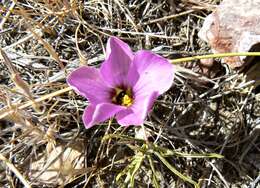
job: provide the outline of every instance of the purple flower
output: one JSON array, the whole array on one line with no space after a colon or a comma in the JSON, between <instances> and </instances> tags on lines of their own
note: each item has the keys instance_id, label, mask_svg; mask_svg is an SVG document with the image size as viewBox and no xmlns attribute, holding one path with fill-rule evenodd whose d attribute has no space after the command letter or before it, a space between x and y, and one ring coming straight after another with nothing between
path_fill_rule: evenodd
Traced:
<instances>
[{"instance_id":1,"label":"purple flower","mask_svg":"<svg viewBox=\"0 0 260 188\"><path fill-rule=\"evenodd\" d=\"M108 41L106 52L106 58L99 69L86 66L81 67L71 73L68 78L67 81L70 86L80 94L89 100L90 104L85 110L83 116L83 121L86 128L89 128L114 116L119 124L123 126L136 125L141 125L144 121L148 113L157 97L166 91L171 87L174 75L174 67L164 58L149 51L141 50L135 53L133 53L127 44L115 37L111 37Z\"/></svg>"}]
</instances>

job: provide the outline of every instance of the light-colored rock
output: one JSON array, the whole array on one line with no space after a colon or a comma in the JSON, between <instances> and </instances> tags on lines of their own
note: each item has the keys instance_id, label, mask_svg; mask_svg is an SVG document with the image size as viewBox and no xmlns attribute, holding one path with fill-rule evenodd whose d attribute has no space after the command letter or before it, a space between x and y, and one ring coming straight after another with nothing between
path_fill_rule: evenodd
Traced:
<instances>
[{"instance_id":1,"label":"light-colored rock","mask_svg":"<svg viewBox=\"0 0 260 188\"><path fill-rule=\"evenodd\" d=\"M203 40L209 43L212 49L213 53L238 52L246 52L252 50L252 46L257 52L260 48L260 0L223 0L216 10L206 18L202 28L199 33L199 37ZM252 60L251 58L239 57L229 57L222 60L232 68L242 68Z\"/></svg>"}]
</instances>

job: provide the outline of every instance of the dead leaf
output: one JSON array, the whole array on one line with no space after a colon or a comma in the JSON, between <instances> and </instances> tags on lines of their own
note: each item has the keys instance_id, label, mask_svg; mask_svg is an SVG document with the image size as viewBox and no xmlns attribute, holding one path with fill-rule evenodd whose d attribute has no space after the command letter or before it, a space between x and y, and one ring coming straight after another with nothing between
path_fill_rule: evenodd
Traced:
<instances>
[{"instance_id":1,"label":"dead leaf","mask_svg":"<svg viewBox=\"0 0 260 188\"><path fill-rule=\"evenodd\" d=\"M76 175L83 169L84 165L83 160L84 162L84 158L79 150L80 148L75 149L75 147L65 147L61 145L60 146L56 146L50 153L46 152L46 155L41 158L38 160L32 163L31 168L31 173L30 177L35 178L36 178L36 180L41 182L45 184L59 185L63 185L67 183ZM80 144L79 143L78 148Z\"/></svg>"}]
</instances>

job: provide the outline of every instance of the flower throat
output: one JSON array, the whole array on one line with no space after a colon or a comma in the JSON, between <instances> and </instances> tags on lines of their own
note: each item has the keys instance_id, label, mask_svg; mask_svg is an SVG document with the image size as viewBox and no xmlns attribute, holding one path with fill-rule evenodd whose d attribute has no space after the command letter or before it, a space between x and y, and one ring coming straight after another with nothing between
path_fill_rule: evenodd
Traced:
<instances>
[{"instance_id":1,"label":"flower throat","mask_svg":"<svg viewBox=\"0 0 260 188\"><path fill-rule=\"evenodd\" d=\"M130 89L122 89L117 87L114 91L115 91L112 99L112 102L117 104L120 105L128 107L132 105L133 103L132 93Z\"/></svg>"}]
</instances>

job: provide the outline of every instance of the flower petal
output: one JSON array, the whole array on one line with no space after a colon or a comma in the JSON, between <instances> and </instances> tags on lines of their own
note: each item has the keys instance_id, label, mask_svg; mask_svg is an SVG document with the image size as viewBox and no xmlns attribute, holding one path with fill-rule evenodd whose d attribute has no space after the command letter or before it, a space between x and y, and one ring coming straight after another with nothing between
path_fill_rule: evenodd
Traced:
<instances>
[{"instance_id":1,"label":"flower petal","mask_svg":"<svg viewBox=\"0 0 260 188\"><path fill-rule=\"evenodd\" d=\"M137 52L133 60L133 62L127 76L127 80L129 85L133 86L134 100L134 104L129 108L125 110L118 112L116 116L118 123L123 126L134 125L141 125L144 121L148 113L157 97L161 94L168 90L171 86L173 81L174 73L174 66L169 63L166 59L151 52L142 50Z\"/></svg>"},{"instance_id":2,"label":"flower petal","mask_svg":"<svg viewBox=\"0 0 260 188\"><path fill-rule=\"evenodd\" d=\"M96 105L92 105L92 104L85 109L83 115L83 122L86 128L90 128L96 124L97 124L106 120L113 116L118 112L125 109L125 107L109 103L103 103Z\"/></svg>"},{"instance_id":3,"label":"flower petal","mask_svg":"<svg viewBox=\"0 0 260 188\"><path fill-rule=\"evenodd\" d=\"M149 51L142 50L137 52L134 58L133 63L131 70L129 70L128 79L132 84L135 83L133 90L134 90L134 93L140 93L144 94L145 92L148 96L151 92L157 91L159 95L160 94L161 94L168 90L171 86L173 81L174 75L175 70L173 65L169 63L167 59L164 58Z\"/></svg>"},{"instance_id":4,"label":"flower petal","mask_svg":"<svg viewBox=\"0 0 260 188\"><path fill-rule=\"evenodd\" d=\"M68 76L67 83L76 91L81 95L87 98L93 105L100 103L109 102L110 100L110 92L111 88L108 87L103 80L98 69L91 67L83 66L74 71Z\"/></svg>"},{"instance_id":5,"label":"flower petal","mask_svg":"<svg viewBox=\"0 0 260 188\"><path fill-rule=\"evenodd\" d=\"M129 108L121 111L116 114L116 118L119 124L123 126L135 125L139 125L143 124L144 121L154 102L159 95L157 92L154 92L149 95L138 95L136 96L134 104Z\"/></svg>"},{"instance_id":6,"label":"flower petal","mask_svg":"<svg viewBox=\"0 0 260 188\"><path fill-rule=\"evenodd\" d=\"M100 70L101 73L104 79L108 83L113 87L116 87L120 85L125 84L126 80L126 76L129 70L130 65L132 60L133 60L133 54L131 50L127 44L115 37L110 37L107 44L106 55L106 59L102 64Z\"/></svg>"}]
</instances>

